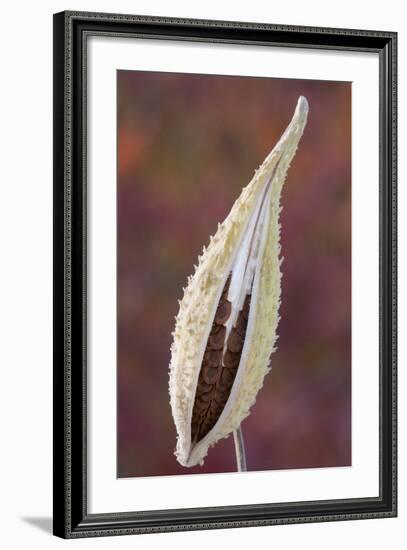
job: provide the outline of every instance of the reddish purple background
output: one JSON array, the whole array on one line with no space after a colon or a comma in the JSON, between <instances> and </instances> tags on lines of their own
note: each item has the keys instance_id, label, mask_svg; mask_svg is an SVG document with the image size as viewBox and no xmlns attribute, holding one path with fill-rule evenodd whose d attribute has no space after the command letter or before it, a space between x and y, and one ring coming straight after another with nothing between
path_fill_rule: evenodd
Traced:
<instances>
[{"instance_id":1,"label":"reddish purple background","mask_svg":"<svg viewBox=\"0 0 407 550\"><path fill-rule=\"evenodd\" d=\"M185 470L174 458L176 436L169 405L168 382L171 336L182 290L202 249L230 209L234 201L287 126L299 95L307 96L310 108L308 125L286 181L282 198L282 237L283 273L278 348L272 359L273 371L268 375L250 416L243 423L249 470L341 466L351 464L351 87L350 83L262 78L118 71L118 374L117 474L122 477L235 471L233 438L223 440L210 450L204 466Z\"/></svg>"}]
</instances>

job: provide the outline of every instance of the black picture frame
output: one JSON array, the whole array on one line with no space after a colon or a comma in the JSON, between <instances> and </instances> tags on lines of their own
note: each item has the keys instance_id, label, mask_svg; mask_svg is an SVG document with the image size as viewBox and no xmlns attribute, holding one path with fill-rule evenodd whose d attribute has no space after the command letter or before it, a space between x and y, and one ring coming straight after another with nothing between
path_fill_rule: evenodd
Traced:
<instances>
[{"instance_id":1,"label":"black picture frame","mask_svg":"<svg viewBox=\"0 0 407 550\"><path fill-rule=\"evenodd\" d=\"M396 198L397 34L393 32L274 25L221 21L197 20L67 11L54 15L54 348L54 535L66 538L253 526L294 523L393 517L397 515L397 426L396 355L397 289ZM173 40L216 42L371 52L378 53L380 62L380 107L378 115L380 119L379 176L380 186L380 297L380 345L379 354L380 376L380 497L320 501L135 512L98 514L89 514L87 510L87 419L86 312L87 290L86 105L86 83L87 37L102 33L109 36L136 36Z\"/></svg>"}]
</instances>

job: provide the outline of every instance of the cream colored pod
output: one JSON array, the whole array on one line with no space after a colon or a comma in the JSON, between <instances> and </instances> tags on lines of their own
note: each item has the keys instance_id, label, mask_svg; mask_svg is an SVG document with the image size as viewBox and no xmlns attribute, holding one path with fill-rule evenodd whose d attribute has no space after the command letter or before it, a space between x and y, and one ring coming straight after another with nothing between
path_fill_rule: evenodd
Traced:
<instances>
[{"instance_id":1,"label":"cream colored pod","mask_svg":"<svg viewBox=\"0 0 407 550\"><path fill-rule=\"evenodd\" d=\"M309 104L300 96L291 122L274 148L256 172L252 180L242 191L225 220L220 224L208 247L204 249L194 273L189 279L179 306L171 349L169 388L171 409L177 432L176 458L185 467L202 464L210 446L239 428L241 421L248 416L270 366L270 357L275 345L281 289L279 227L280 197L282 186L306 124Z\"/></svg>"}]
</instances>

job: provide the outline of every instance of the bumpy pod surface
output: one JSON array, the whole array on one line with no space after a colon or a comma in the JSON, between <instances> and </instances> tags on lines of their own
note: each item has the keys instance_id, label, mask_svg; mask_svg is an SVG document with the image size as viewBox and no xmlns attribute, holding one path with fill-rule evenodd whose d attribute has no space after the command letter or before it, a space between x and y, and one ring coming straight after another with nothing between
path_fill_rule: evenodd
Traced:
<instances>
[{"instance_id":1,"label":"bumpy pod surface","mask_svg":"<svg viewBox=\"0 0 407 550\"><path fill-rule=\"evenodd\" d=\"M176 458L185 467L202 464L209 448L238 428L243 419L247 417L270 367L270 356L275 347L281 289L279 222L281 188L306 124L308 112L308 102L300 96L291 122L274 148L261 165L248 185L244 188L227 216L200 257L194 273L189 279L179 306L171 349L169 385L170 403L177 434Z\"/></svg>"}]
</instances>

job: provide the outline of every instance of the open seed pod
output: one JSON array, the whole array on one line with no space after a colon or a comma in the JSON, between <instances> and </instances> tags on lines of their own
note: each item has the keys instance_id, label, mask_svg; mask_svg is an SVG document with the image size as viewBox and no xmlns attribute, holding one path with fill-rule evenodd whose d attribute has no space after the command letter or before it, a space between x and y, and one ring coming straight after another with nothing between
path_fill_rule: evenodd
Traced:
<instances>
[{"instance_id":1,"label":"open seed pod","mask_svg":"<svg viewBox=\"0 0 407 550\"><path fill-rule=\"evenodd\" d=\"M229 214L210 241L208 248L204 249L194 273L189 279L178 311L171 350L169 389L172 412L178 436L175 454L180 464L188 467L203 463L209 447L238 428L243 419L247 417L270 366L270 356L275 346L281 288L279 227L280 195L287 171L296 150L307 120L308 104L304 97L299 97L293 118L278 142L234 204Z\"/></svg>"}]
</instances>

